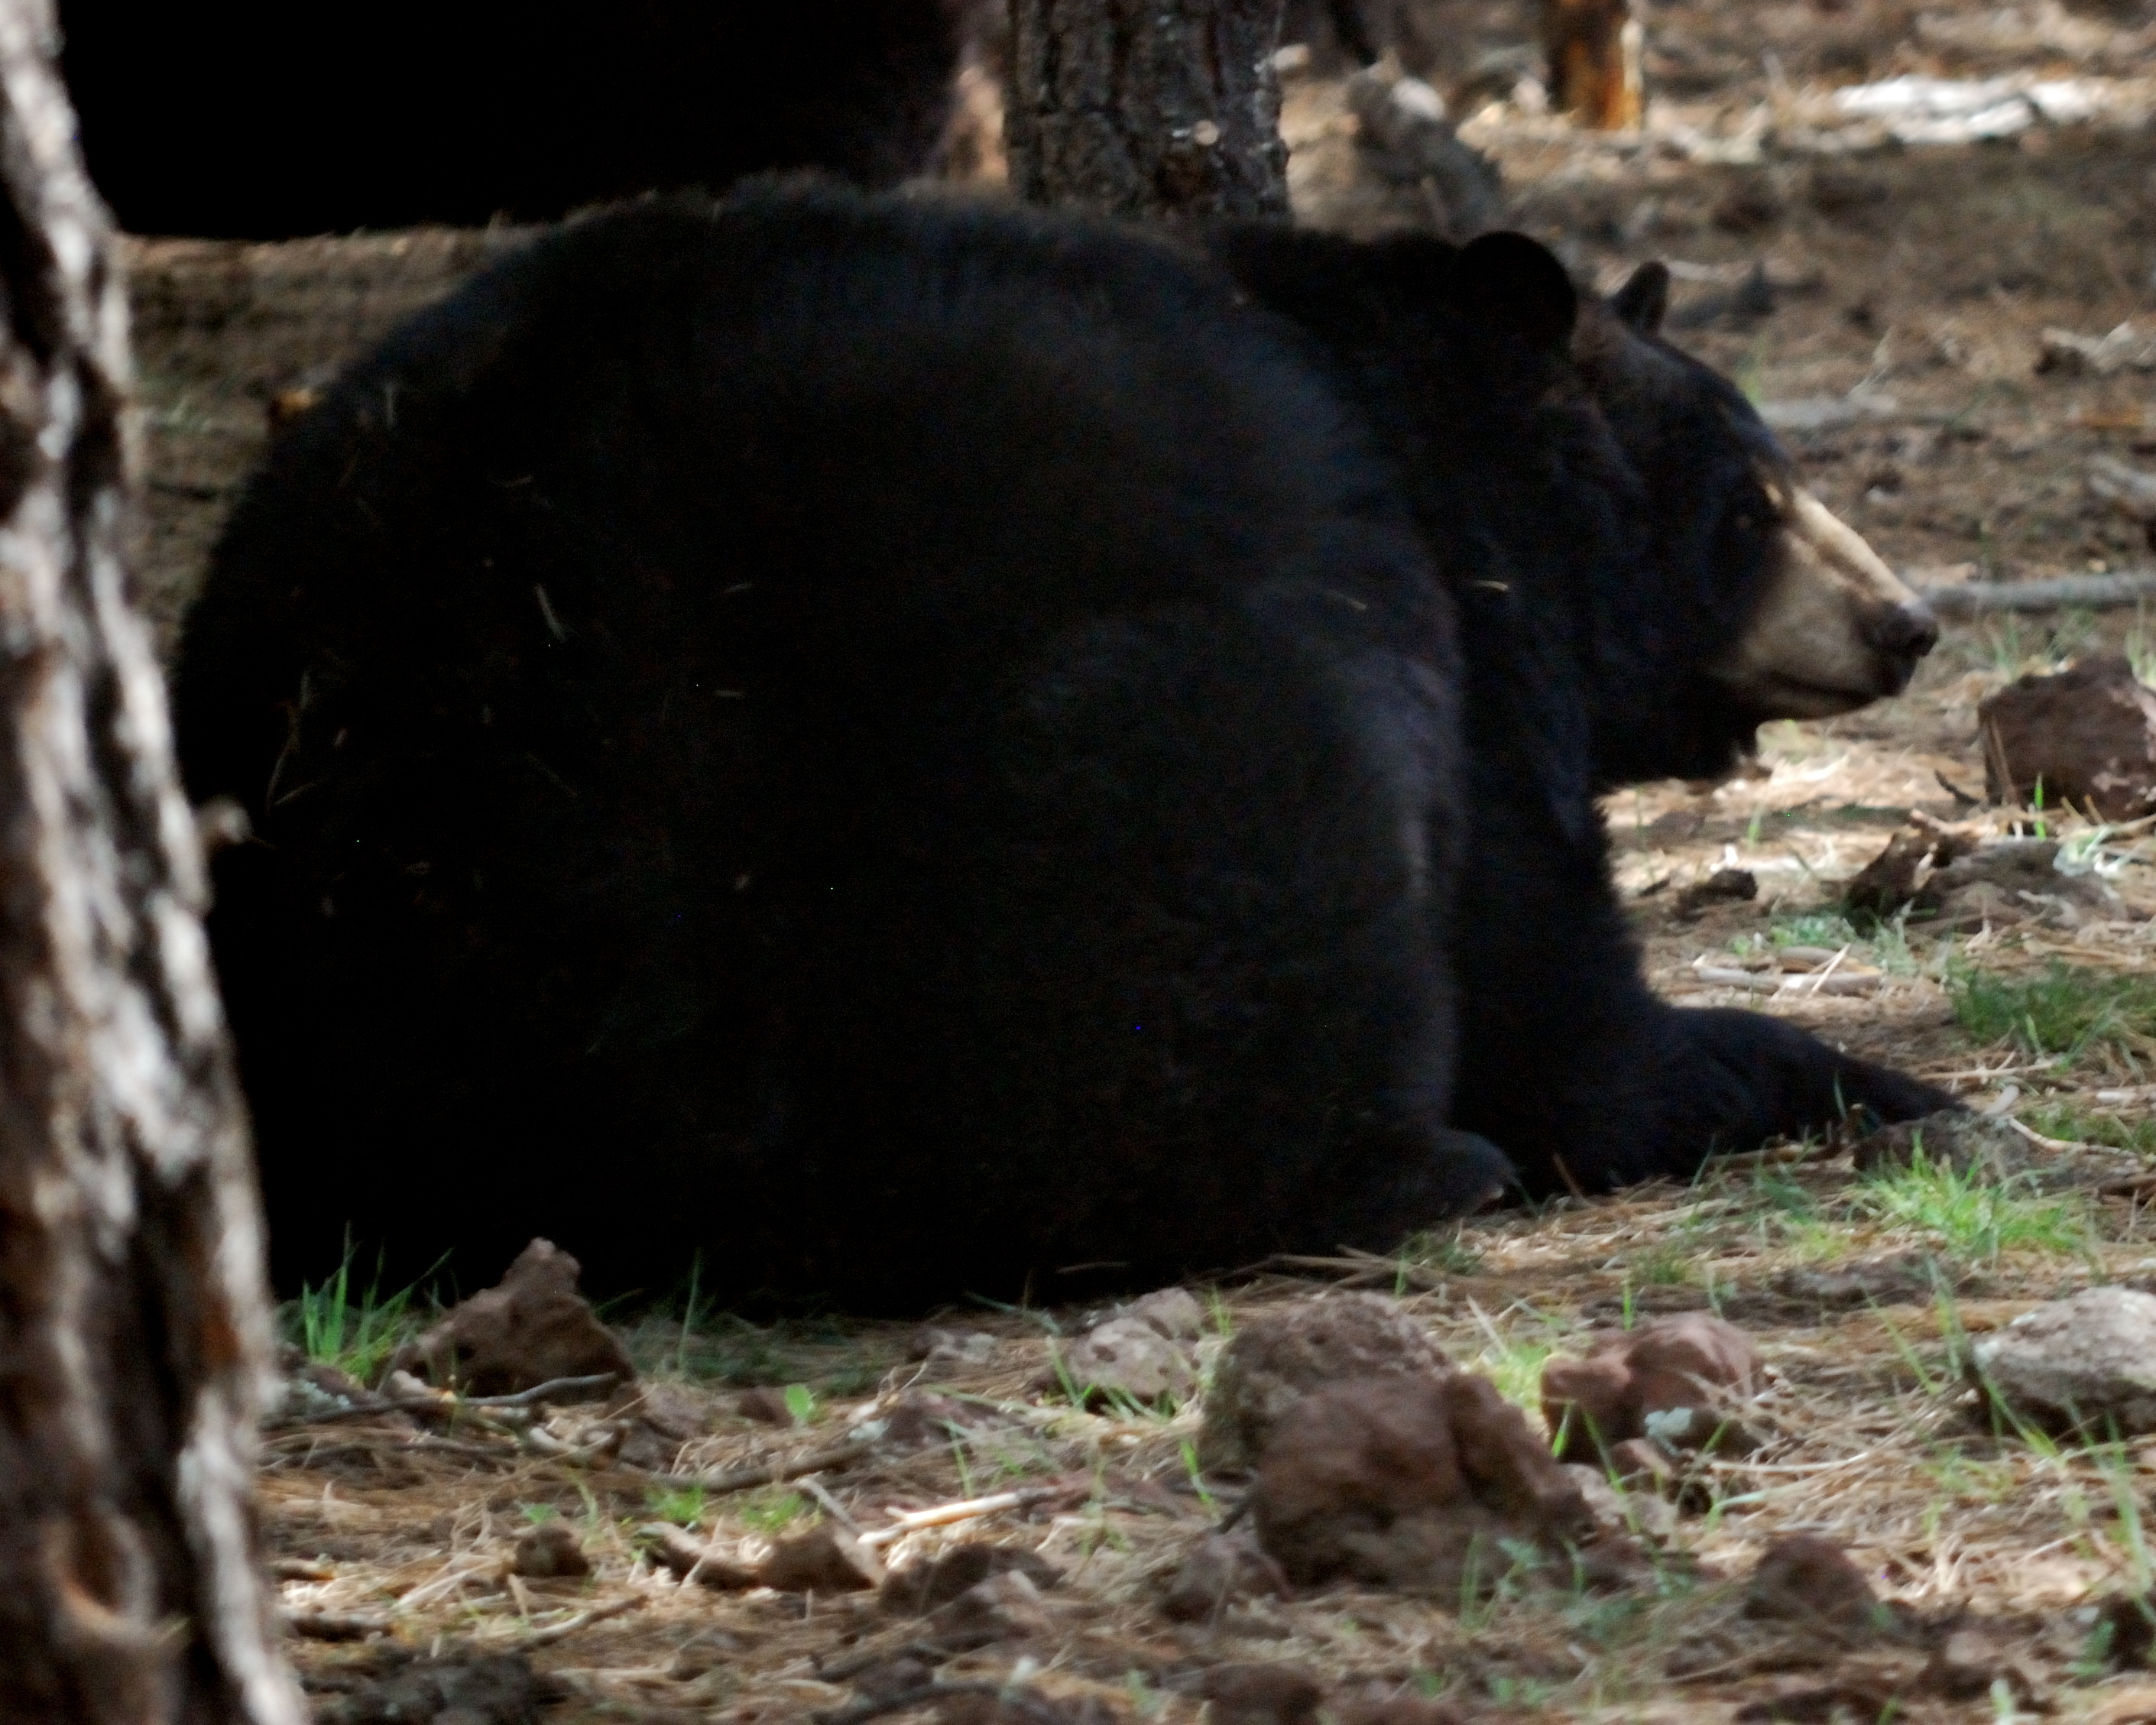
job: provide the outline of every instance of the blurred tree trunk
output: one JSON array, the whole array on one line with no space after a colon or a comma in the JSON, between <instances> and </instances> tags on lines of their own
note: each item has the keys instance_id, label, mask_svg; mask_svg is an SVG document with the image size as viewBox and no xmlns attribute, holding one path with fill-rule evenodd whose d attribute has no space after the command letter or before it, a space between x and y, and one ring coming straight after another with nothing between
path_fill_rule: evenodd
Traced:
<instances>
[{"instance_id":1,"label":"blurred tree trunk","mask_svg":"<svg viewBox=\"0 0 2156 1725\"><path fill-rule=\"evenodd\" d=\"M164 689L124 570L132 454L122 416L128 383L125 300L107 222L80 167L68 102L54 71L51 0L0 1L0 1719L13 1722L299 1725L304 1710L281 1658L256 1562L251 1464L270 1343L259 1214L241 1109L199 920L205 884L195 827L172 767Z\"/></svg>"},{"instance_id":2,"label":"blurred tree trunk","mask_svg":"<svg viewBox=\"0 0 2156 1725\"><path fill-rule=\"evenodd\" d=\"M1639 126L1643 115L1643 27L1630 14L1629 0L1543 0L1542 30L1551 95L1556 106L1597 130L1623 130Z\"/></svg>"},{"instance_id":3,"label":"blurred tree trunk","mask_svg":"<svg viewBox=\"0 0 2156 1725\"><path fill-rule=\"evenodd\" d=\"M1286 149L1278 134L1279 90L1271 58L1277 46L1284 0L1011 0L1011 71L1006 121L1012 186L1024 199L1036 203L1080 206L1126 217L1177 219L1286 215Z\"/></svg>"}]
</instances>

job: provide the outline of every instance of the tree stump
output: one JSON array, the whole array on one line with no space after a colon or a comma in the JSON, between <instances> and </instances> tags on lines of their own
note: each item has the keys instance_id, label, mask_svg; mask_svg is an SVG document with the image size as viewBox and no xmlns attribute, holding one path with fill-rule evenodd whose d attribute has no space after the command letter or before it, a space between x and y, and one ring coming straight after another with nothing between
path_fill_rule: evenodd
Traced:
<instances>
[{"instance_id":1,"label":"tree stump","mask_svg":"<svg viewBox=\"0 0 2156 1725\"><path fill-rule=\"evenodd\" d=\"M1286 215L1286 150L1278 133L1279 90L1271 58L1278 44L1283 0L1012 0L1012 78L1006 121L1012 186L1029 203L1079 206L1124 217L1178 219Z\"/></svg>"},{"instance_id":2,"label":"tree stump","mask_svg":"<svg viewBox=\"0 0 2156 1725\"><path fill-rule=\"evenodd\" d=\"M261 1229L240 1103L199 918L206 891L195 824L172 769L164 689L124 567L134 454L125 417L128 379L125 300L105 218L75 152L74 121L55 71L51 0L0 0L0 274L10 316L0 333L0 1720L296 1725L304 1717L258 1574L251 1477L256 1419L270 1360Z\"/></svg>"},{"instance_id":3,"label":"tree stump","mask_svg":"<svg viewBox=\"0 0 2156 1725\"><path fill-rule=\"evenodd\" d=\"M1639 126L1643 114L1642 27L1630 13L1629 0L1543 0L1542 32L1553 102L1597 130L1620 130Z\"/></svg>"}]
</instances>

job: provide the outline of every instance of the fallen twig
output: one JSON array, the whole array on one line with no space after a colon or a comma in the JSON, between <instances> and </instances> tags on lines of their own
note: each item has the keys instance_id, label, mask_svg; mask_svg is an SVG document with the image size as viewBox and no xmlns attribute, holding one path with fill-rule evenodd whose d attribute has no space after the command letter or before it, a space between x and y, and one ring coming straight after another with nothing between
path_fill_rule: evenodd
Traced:
<instances>
[{"instance_id":1,"label":"fallen twig","mask_svg":"<svg viewBox=\"0 0 2156 1725\"><path fill-rule=\"evenodd\" d=\"M2156 594L2156 571L2141 570L2010 583L1970 583L1924 588L1918 594L1935 614L1948 617L1972 616L1989 611L2030 611L2071 608L2097 609L2128 605Z\"/></svg>"},{"instance_id":2,"label":"fallen twig","mask_svg":"<svg viewBox=\"0 0 2156 1725\"><path fill-rule=\"evenodd\" d=\"M465 1409L524 1409L551 1397L573 1391L603 1390L618 1382L618 1374L609 1373L593 1376L553 1379L516 1394L486 1397L460 1397L449 1393L425 1397L380 1398L352 1404L270 1419L263 1422L264 1431L275 1431L386 1413L427 1411L449 1416Z\"/></svg>"},{"instance_id":3,"label":"fallen twig","mask_svg":"<svg viewBox=\"0 0 2156 1725\"><path fill-rule=\"evenodd\" d=\"M388 1635L393 1627L388 1618L372 1614L314 1611L289 1614L285 1622L291 1633L301 1638L335 1642L360 1640L374 1635Z\"/></svg>"},{"instance_id":4,"label":"fallen twig","mask_svg":"<svg viewBox=\"0 0 2156 1725\"><path fill-rule=\"evenodd\" d=\"M777 1461L748 1467L696 1474L647 1473L649 1477L678 1486L701 1487L706 1492L726 1493L796 1479L806 1475L848 1466L875 1452L875 1442L864 1440L841 1444L787 1461Z\"/></svg>"},{"instance_id":5,"label":"fallen twig","mask_svg":"<svg viewBox=\"0 0 2156 1725\"><path fill-rule=\"evenodd\" d=\"M890 1543L913 1531L970 1520L1007 1510L1024 1508L1064 1494L1065 1487L1029 1487L973 1499L952 1502L916 1511L898 1512L891 1524L860 1536L860 1543L872 1549Z\"/></svg>"},{"instance_id":6,"label":"fallen twig","mask_svg":"<svg viewBox=\"0 0 2156 1725\"><path fill-rule=\"evenodd\" d=\"M514 1649L526 1650L553 1645L589 1626L643 1607L649 1602L643 1594L633 1594L584 1610L559 1623L507 1639L507 1645Z\"/></svg>"}]
</instances>

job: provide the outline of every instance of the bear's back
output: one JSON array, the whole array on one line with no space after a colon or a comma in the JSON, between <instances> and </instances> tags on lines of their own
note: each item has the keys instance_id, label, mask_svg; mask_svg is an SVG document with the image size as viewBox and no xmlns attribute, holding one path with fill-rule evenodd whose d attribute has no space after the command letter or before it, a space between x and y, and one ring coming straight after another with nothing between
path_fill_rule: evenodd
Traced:
<instances>
[{"instance_id":1,"label":"bear's back","mask_svg":"<svg viewBox=\"0 0 2156 1725\"><path fill-rule=\"evenodd\" d=\"M330 1108L437 1145L508 1139L543 1183L580 1139L635 1142L647 1176L766 1172L803 1137L800 1071L846 1072L848 1117L827 1145L934 1115L952 1144L1081 1133L1084 1108L1123 1109L1132 1157L1162 1112L1220 1127L1214 1086L1255 1093L1228 1057L1198 1082L1088 1037L1136 999L1135 1034L1191 1014L1190 1039L1276 1034L1263 953L1294 950L1296 990L1342 965L1414 965L1415 845L1450 788L1450 609L1359 424L1283 326L1245 307L1204 262L1168 244L1071 220L772 190L722 206L663 202L578 224L495 270L393 337L279 445L237 511L184 633L175 708L189 789L247 805L264 842L229 861L213 931L263 1133L272 1206ZM1110 1182L1065 1160L1060 1168L911 1168L918 1192ZM1091 1188L1045 1209L1055 1225L1131 1236ZM1364 1090L1394 1081L1379 1044L1293 1057L1362 1064ZM1273 1057L1290 1111L1332 1105ZM1398 1008L1353 1007L1414 1024L1411 987Z\"/></svg>"}]
</instances>

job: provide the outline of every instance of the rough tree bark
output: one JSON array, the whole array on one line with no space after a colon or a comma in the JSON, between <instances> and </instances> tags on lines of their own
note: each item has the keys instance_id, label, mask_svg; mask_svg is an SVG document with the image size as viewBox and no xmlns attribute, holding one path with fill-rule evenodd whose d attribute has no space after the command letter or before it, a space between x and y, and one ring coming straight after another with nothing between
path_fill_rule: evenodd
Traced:
<instances>
[{"instance_id":1,"label":"rough tree bark","mask_svg":"<svg viewBox=\"0 0 2156 1725\"><path fill-rule=\"evenodd\" d=\"M298 1725L305 1713L281 1657L256 1564L251 1466L255 1420L270 1356L260 1224L240 1106L199 920L205 885L195 826L172 770L163 688L145 628L131 609L123 557L133 459L124 419L127 368L125 304L107 223L75 153L72 117L54 69L50 0L0 0L0 1720Z\"/></svg>"},{"instance_id":2,"label":"rough tree bark","mask_svg":"<svg viewBox=\"0 0 2156 1725\"><path fill-rule=\"evenodd\" d=\"M1543 0L1542 32L1552 97L1557 106L1597 130L1621 130L1638 126L1643 115L1643 29L1626 0Z\"/></svg>"},{"instance_id":3,"label":"rough tree bark","mask_svg":"<svg viewBox=\"0 0 2156 1725\"><path fill-rule=\"evenodd\" d=\"M1029 203L1082 206L1126 217L1178 219L1286 215L1286 151L1278 134L1279 90L1271 58L1279 41L1283 0L1011 0L1013 81L1005 121L1012 187Z\"/></svg>"}]
</instances>

